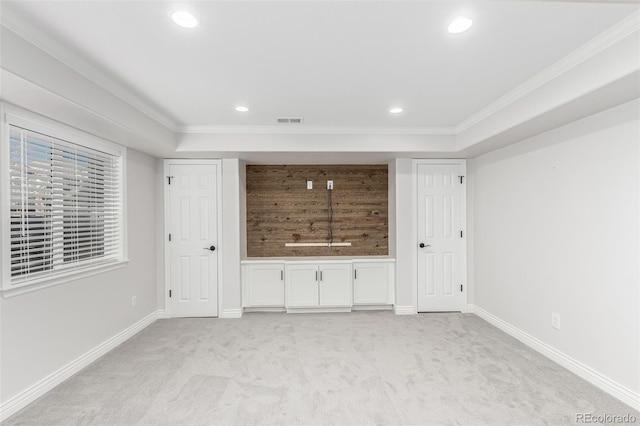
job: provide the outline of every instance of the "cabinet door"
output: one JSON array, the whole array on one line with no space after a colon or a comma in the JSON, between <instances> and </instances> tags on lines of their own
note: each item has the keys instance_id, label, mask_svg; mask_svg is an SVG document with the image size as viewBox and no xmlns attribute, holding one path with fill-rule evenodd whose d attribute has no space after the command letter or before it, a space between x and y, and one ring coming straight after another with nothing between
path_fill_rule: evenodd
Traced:
<instances>
[{"instance_id":1,"label":"cabinet door","mask_svg":"<svg viewBox=\"0 0 640 426\"><path fill-rule=\"evenodd\" d=\"M320 306L340 307L352 305L352 287L351 274L352 268L350 264L324 264L319 267L320 275L319 292Z\"/></svg>"},{"instance_id":2,"label":"cabinet door","mask_svg":"<svg viewBox=\"0 0 640 426\"><path fill-rule=\"evenodd\" d=\"M284 285L284 264L255 264L253 265L247 265L246 271L248 275L246 285L247 296L246 301L249 307L284 307L285 292Z\"/></svg>"},{"instance_id":3,"label":"cabinet door","mask_svg":"<svg viewBox=\"0 0 640 426\"><path fill-rule=\"evenodd\" d=\"M286 306L295 308L300 307L318 307L318 268L316 264L296 264L285 266L286 276L285 286L287 295L286 302Z\"/></svg>"},{"instance_id":4,"label":"cabinet door","mask_svg":"<svg viewBox=\"0 0 640 426\"><path fill-rule=\"evenodd\" d=\"M367 304L371 305L380 304L389 304L389 291L388 268L388 263L354 263L354 280L353 284L354 298L354 304Z\"/></svg>"}]
</instances>

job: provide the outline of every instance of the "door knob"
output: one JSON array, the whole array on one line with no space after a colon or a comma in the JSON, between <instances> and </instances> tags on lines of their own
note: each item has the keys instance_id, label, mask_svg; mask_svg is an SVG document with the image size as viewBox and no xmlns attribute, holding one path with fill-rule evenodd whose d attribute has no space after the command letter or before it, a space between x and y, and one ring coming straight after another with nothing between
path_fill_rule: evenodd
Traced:
<instances>
[{"instance_id":1,"label":"door knob","mask_svg":"<svg viewBox=\"0 0 640 426\"><path fill-rule=\"evenodd\" d=\"M211 245L210 247L205 247L204 249L211 251L215 251L216 247L215 249L215 246Z\"/></svg>"},{"instance_id":2,"label":"door knob","mask_svg":"<svg viewBox=\"0 0 640 426\"><path fill-rule=\"evenodd\" d=\"M425 245L424 243L420 243L419 246L421 248L430 247L430 245Z\"/></svg>"}]
</instances>

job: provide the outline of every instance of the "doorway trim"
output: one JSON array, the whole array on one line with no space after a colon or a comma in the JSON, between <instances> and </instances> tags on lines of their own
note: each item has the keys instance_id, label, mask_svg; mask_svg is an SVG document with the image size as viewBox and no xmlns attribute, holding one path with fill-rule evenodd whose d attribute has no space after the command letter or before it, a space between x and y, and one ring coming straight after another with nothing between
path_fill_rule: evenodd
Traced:
<instances>
[{"instance_id":1,"label":"doorway trim","mask_svg":"<svg viewBox=\"0 0 640 426\"><path fill-rule=\"evenodd\" d=\"M418 238L418 165L459 165L464 179L464 184L461 189L461 223L463 234L462 243L463 247L462 252L462 274L465 278L465 282L464 301L462 309L463 313L467 311L469 286L468 267L468 231L469 227L467 221L467 163L465 159L412 159L412 198L411 202L412 218L412 226L413 230L411 238L412 250L412 304L414 308L414 313L418 313Z\"/></svg>"},{"instance_id":2,"label":"doorway trim","mask_svg":"<svg viewBox=\"0 0 640 426\"><path fill-rule=\"evenodd\" d=\"M169 231L169 216L170 206L169 187L167 179L169 175L169 167L172 165L216 165L216 191L218 239L217 250L225 250L219 246L222 239L222 161L213 159L165 159L163 162L163 178L164 210L163 214L164 224L163 232L164 254L164 296L165 318L172 318L171 306L169 298L170 282L171 277L170 270L170 248L168 239ZM217 289L218 311L217 318L222 318L223 296L222 288L223 286L222 280L224 267L223 262L219 261L217 269Z\"/></svg>"}]
</instances>

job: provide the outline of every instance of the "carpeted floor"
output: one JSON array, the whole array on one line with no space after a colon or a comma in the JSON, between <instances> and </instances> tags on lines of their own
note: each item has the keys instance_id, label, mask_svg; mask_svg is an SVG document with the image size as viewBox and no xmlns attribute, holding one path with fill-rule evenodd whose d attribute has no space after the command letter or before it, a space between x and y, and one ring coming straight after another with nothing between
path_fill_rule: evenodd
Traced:
<instances>
[{"instance_id":1,"label":"carpeted floor","mask_svg":"<svg viewBox=\"0 0 640 426\"><path fill-rule=\"evenodd\" d=\"M248 313L241 319L174 319L158 321L3 423L7 426L27 424L50 425L250 425L368 425L372 424L453 425L485 425L574 424L579 413L633 415L640 423L640 414L475 316L470 314L424 314L399 317L388 311L376 312L369 311L346 314L308 314Z\"/></svg>"}]
</instances>

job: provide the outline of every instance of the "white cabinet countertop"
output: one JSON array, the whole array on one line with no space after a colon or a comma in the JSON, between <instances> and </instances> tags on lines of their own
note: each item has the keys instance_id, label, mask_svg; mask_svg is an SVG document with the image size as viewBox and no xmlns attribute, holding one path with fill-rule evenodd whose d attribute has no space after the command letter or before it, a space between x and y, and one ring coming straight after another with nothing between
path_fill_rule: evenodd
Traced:
<instances>
[{"instance_id":1,"label":"white cabinet countertop","mask_svg":"<svg viewBox=\"0 0 640 426\"><path fill-rule=\"evenodd\" d=\"M309 257L285 257L263 258L246 258L241 261L242 264L273 263L341 263L364 262L395 262L395 259L387 256L320 256L315 257L311 256Z\"/></svg>"}]
</instances>

